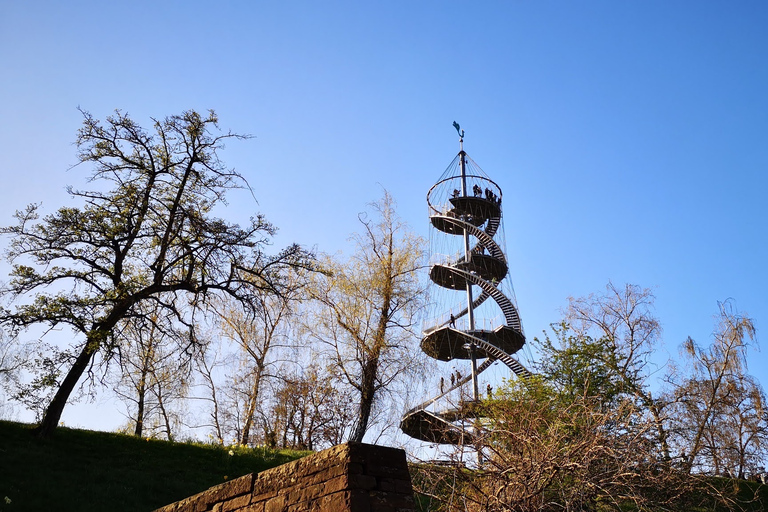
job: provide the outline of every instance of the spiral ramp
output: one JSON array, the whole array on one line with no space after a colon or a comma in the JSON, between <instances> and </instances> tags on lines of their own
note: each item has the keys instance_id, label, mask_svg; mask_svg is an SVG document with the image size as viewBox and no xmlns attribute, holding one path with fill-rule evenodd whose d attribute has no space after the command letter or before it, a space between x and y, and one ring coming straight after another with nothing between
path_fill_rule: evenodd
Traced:
<instances>
[{"instance_id":1,"label":"spiral ramp","mask_svg":"<svg viewBox=\"0 0 768 512\"><path fill-rule=\"evenodd\" d=\"M448 407L435 409L435 405L448 395L471 381L497 361L501 362L520 378L527 379L532 374L513 356L525 343L520 316L514 302L500 290L500 283L508 274L508 263L502 249L494 239L501 225L501 192L497 185L485 176L468 176L469 179L492 185L498 192L498 198L486 190L486 198L466 194L466 180L463 195L457 196L457 189L443 207L436 207L431 199L432 189L427 197L431 210L430 221L433 228L446 235L458 236L474 240L470 250L452 260L431 265L430 280L445 290L465 291L477 287L481 293L461 309L451 312L450 316L424 330L420 346L425 354L440 361L484 359L473 374L458 378L436 396L408 410L403 416L400 426L402 431L411 437L430 443L462 445L473 444L478 405L475 400L461 400ZM488 301L492 299L503 315L504 323L492 329L471 328L459 329L455 327L456 320L466 316ZM462 150L457 158L466 158ZM442 181L456 180L458 175ZM466 178L462 164L462 179Z\"/></svg>"}]
</instances>

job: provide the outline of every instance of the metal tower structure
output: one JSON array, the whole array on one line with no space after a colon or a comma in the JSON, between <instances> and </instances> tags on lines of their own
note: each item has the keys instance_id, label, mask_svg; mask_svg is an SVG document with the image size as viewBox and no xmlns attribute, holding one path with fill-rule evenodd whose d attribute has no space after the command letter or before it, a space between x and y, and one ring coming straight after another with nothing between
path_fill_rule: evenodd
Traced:
<instances>
[{"instance_id":1,"label":"metal tower structure","mask_svg":"<svg viewBox=\"0 0 768 512\"><path fill-rule=\"evenodd\" d=\"M523 347L525 339L508 272L508 264L503 248L502 210L502 191L463 150L464 131L454 122L460 137L460 151L438 181L426 194L432 228L431 241L430 278L438 291L460 298L459 302L426 325L421 342L422 352L439 361L470 360L471 374L463 376L457 371L448 386L441 378L440 392L437 396L407 411L401 421L401 430L411 437L432 443L449 444L472 444L476 416L473 405L479 402L478 375L499 360L519 377L525 378L531 375L512 355ZM462 399L441 410L428 409L448 394L471 383L471 399ZM498 316L500 309L501 317L497 320L490 318L494 313ZM436 300L436 304L446 304L445 300Z\"/></svg>"}]
</instances>

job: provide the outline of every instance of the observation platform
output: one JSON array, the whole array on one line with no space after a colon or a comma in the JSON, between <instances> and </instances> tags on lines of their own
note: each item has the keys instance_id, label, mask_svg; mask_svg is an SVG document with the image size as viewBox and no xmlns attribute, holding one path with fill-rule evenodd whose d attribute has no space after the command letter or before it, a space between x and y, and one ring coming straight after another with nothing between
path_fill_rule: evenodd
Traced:
<instances>
[{"instance_id":1,"label":"observation platform","mask_svg":"<svg viewBox=\"0 0 768 512\"><path fill-rule=\"evenodd\" d=\"M448 199L454 208L453 210L456 214L466 216L475 219L482 219L480 224L484 221L494 217L499 217L501 213L500 203L483 197L473 196L461 196Z\"/></svg>"},{"instance_id":2,"label":"observation platform","mask_svg":"<svg viewBox=\"0 0 768 512\"><path fill-rule=\"evenodd\" d=\"M474 437L470 430L465 430L451 422L460 420L469 419L478 417L478 404L474 402L462 402L458 408L452 408L437 412L430 412L424 409L407 412L402 419L400 425L401 430L409 436L429 443L450 444L456 445L473 443Z\"/></svg>"},{"instance_id":3,"label":"observation platform","mask_svg":"<svg viewBox=\"0 0 768 512\"><path fill-rule=\"evenodd\" d=\"M471 359L469 351L463 346L471 340L462 335L466 334L479 338L511 355L520 350L525 343L525 336L514 328L502 325L493 330L483 330L463 331L447 326L425 333L420 345L423 352L433 358L443 361L450 361L454 359L467 360ZM481 347L476 347L476 357L480 359L490 357Z\"/></svg>"},{"instance_id":4,"label":"observation platform","mask_svg":"<svg viewBox=\"0 0 768 512\"><path fill-rule=\"evenodd\" d=\"M441 264L433 265L430 271L430 279L436 284L444 288L455 290L466 290L467 280L462 274L453 270L455 268L471 274L475 274L480 278L491 283L495 282L499 282L507 275L508 267L506 263L490 255L477 253L472 253L469 261L461 261L455 263L450 266Z\"/></svg>"},{"instance_id":5,"label":"observation platform","mask_svg":"<svg viewBox=\"0 0 768 512\"><path fill-rule=\"evenodd\" d=\"M487 219L480 217L469 216L465 217L454 208L441 215L432 215L430 218L431 224L440 231L448 234L457 235L463 234L464 229L454 222L450 222L446 217L456 219L460 221L465 222L477 227L483 224Z\"/></svg>"}]
</instances>

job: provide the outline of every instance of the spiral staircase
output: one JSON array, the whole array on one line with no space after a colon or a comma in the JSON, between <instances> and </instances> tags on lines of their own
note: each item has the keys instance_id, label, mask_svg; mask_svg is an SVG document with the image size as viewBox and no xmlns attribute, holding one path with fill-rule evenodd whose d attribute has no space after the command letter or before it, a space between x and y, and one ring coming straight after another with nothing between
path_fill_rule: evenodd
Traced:
<instances>
[{"instance_id":1,"label":"spiral staircase","mask_svg":"<svg viewBox=\"0 0 768 512\"><path fill-rule=\"evenodd\" d=\"M519 314L513 299L503 292L501 284L508 274L508 263L503 250L494 238L500 230L502 215L501 189L479 169L463 150L463 132L461 132L461 150L439 182L434 185L427 194L431 225L438 233L432 237L461 237L463 250L430 266L430 280L443 289L467 294L465 306L442 315L441 319L424 329L420 347L425 354L440 361L471 360L471 373L463 378L459 372L447 387L441 379L440 394L408 410L401 420L400 429L409 436L429 443L450 444L472 444L479 400L478 376L498 360L520 378L526 379L532 375L513 355L523 347L525 339ZM492 328L478 328L477 311L490 298L501 311L504 321ZM472 398L455 401L449 406L441 408L436 406L444 397L472 383ZM461 328L456 327L457 320L461 322Z\"/></svg>"}]
</instances>

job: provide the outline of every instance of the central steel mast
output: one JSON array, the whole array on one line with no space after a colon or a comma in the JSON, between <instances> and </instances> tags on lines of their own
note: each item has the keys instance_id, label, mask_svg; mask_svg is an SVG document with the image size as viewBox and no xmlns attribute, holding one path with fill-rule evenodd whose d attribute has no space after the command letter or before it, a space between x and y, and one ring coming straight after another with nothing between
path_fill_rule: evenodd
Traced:
<instances>
[{"instance_id":1,"label":"central steel mast","mask_svg":"<svg viewBox=\"0 0 768 512\"><path fill-rule=\"evenodd\" d=\"M474 342L469 342L467 345L471 361L473 393L473 401L479 401L479 389L477 375L477 367L476 346ZM466 153L463 149L463 140L464 130L459 133L460 137L460 172L462 188L462 196L467 197ZM474 314L472 284L470 280L466 280L467 307L469 330L471 332L475 331L475 321ZM463 228L464 254L464 259L467 265L471 265L472 253L470 242L470 235L467 229Z\"/></svg>"}]
</instances>

